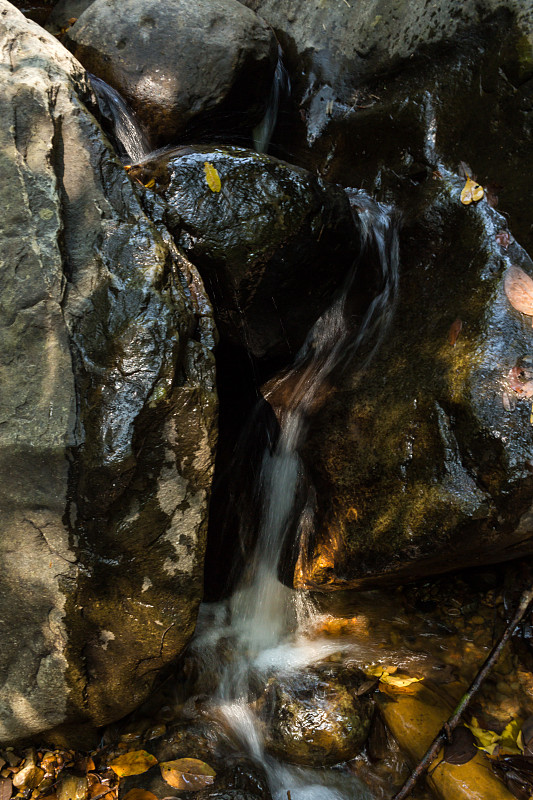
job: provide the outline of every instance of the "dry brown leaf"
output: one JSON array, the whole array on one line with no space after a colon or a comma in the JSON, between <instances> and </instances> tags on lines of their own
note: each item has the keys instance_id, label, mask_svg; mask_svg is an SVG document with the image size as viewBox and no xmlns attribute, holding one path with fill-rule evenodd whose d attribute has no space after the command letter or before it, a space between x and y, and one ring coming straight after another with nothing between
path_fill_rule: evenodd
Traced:
<instances>
[{"instance_id":1,"label":"dry brown leaf","mask_svg":"<svg viewBox=\"0 0 533 800\"><path fill-rule=\"evenodd\" d=\"M123 799L124 800L158 800L155 794L147 790L142 789L138 788L134 788L127 792Z\"/></svg>"},{"instance_id":2,"label":"dry brown leaf","mask_svg":"<svg viewBox=\"0 0 533 800\"><path fill-rule=\"evenodd\" d=\"M13 788L12 781L8 778L0 778L0 800L10 800Z\"/></svg>"},{"instance_id":3,"label":"dry brown leaf","mask_svg":"<svg viewBox=\"0 0 533 800\"><path fill-rule=\"evenodd\" d=\"M120 777L126 777L143 773L159 762L155 757L144 750L140 750L129 752L119 756L109 763L109 767Z\"/></svg>"},{"instance_id":4,"label":"dry brown leaf","mask_svg":"<svg viewBox=\"0 0 533 800\"><path fill-rule=\"evenodd\" d=\"M111 793L115 791L109 785L98 781L90 783L89 788L89 796L90 800L97 797L102 797Z\"/></svg>"},{"instance_id":5,"label":"dry brown leaf","mask_svg":"<svg viewBox=\"0 0 533 800\"><path fill-rule=\"evenodd\" d=\"M462 320L459 318L457 318L450 327L448 335L449 343L454 348L458 338L463 326Z\"/></svg>"},{"instance_id":6,"label":"dry brown leaf","mask_svg":"<svg viewBox=\"0 0 533 800\"><path fill-rule=\"evenodd\" d=\"M160 766L162 776L164 780L176 789L185 790L199 790L213 783L216 773L209 765L199 759L189 758L183 758L175 760L161 763Z\"/></svg>"},{"instance_id":7,"label":"dry brown leaf","mask_svg":"<svg viewBox=\"0 0 533 800\"><path fill-rule=\"evenodd\" d=\"M517 266L513 265L508 268L505 276L504 285L505 293L511 304L516 310L529 316L533 316L533 279L523 270Z\"/></svg>"}]
</instances>

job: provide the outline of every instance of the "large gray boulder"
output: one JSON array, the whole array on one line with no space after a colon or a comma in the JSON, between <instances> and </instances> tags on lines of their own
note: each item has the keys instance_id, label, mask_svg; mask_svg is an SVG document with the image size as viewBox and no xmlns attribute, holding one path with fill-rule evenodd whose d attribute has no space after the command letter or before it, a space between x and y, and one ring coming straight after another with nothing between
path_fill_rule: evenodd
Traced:
<instances>
[{"instance_id":1,"label":"large gray boulder","mask_svg":"<svg viewBox=\"0 0 533 800\"><path fill-rule=\"evenodd\" d=\"M160 668L174 659L191 636L202 591L202 567L216 428L216 400L213 353L214 329L210 306L197 273L171 242L166 230L148 220L134 187L84 104L92 99L82 66L49 34L27 20L7 0L0 0L2 213L0 223L2 265L0 275L0 617L3 621L0 660L0 741L8 742L67 724L99 726L123 715L147 695Z\"/></svg>"},{"instance_id":2,"label":"large gray boulder","mask_svg":"<svg viewBox=\"0 0 533 800\"><path fill-rule=\"evenodd\" d=\"M266 23L235 0L123 0L95 0L68 31L67 44L85 67L119 91L136 112L157 145L175 141L192 121L202 121L216 114L220 118L237 112L242 126L247 121L251 127L260 118L277 60L277 47L274 35Z\"/></svg>"}]
</instances>

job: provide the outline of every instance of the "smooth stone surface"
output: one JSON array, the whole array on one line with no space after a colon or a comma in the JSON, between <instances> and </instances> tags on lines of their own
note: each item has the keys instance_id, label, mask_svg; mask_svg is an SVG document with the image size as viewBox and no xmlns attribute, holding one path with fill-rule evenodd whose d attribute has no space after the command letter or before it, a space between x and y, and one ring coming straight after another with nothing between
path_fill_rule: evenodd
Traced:
<instances>
[{"instance_id":1,"label":"smooth stone surface","mask_svg":"<svg viewBox=\"0 0 533 800\"><path fill-rule=\"evenodd\" d=\"M10 3L0 0L2 192L0 310L0 513L3 521L0 542L0 616L3 621L0 660L0 741L8 743L47 731L70 725L69 735L120 718L147 696L160 668L173 661L191 636L202 591L207 509L213 466L217 411L213 352L215 337L211 309L198 274L174 246L164 226L157 227L147 218L137 193L85 104L94 102L82 67L50 34L24 18Z\"/></svg>"},{"instance_id":2,"label":"smooth stone surface","mask_svg":"<svg viewBox=\"0 0 533 800\"><path fill-rule=\"evenodd\" d=\"M338 670L323 668L312 670L307 673L281 674L272 679L267 685L264 693L257 703L260 717L264 724L265 746L268 752L283 761L314 767L328 766L349 760L360 752L369 733L374 708L373 701L368 697L357 697L356 690L365 677L356 671L345 677L338 674Z\"/></svg>"},{"instance_id":3,"label":"smooth stone surface","mask_svg":"<svg viewBox=\"0 0 533 800\"><path fill-rule=\"evenodd\" d=\"M435 737L453 711L452 705L430 688L422 684L414 684L409 691L402 693L396 691L390 699L383 702L381 709L387 725L403 751L407 755L413 766L418 764ZM470 762L462 765L455 765L444 762L430 772L426 780L437 797L446 800L452 797L458 800L511 800L513 796L493 772L487 758L479 751Z\"/></svg>"},{"instance_id":4,"label":"smooth stone surface","mask_svg":"<svg viewBox=\"0 0 533 800\"><path fill-rule=\"evenodd\" d=\"M175 142L190 124L218 117L217 133L225 117L237 114L242 128L246 124L252 127L261 118L276 64L277 48L275 37L266 23L236 0L172 0L95 0L68 31L66 42L86 68L119 91L136 112L152 138L154 146Z\"/></svg>"}]
</instances>

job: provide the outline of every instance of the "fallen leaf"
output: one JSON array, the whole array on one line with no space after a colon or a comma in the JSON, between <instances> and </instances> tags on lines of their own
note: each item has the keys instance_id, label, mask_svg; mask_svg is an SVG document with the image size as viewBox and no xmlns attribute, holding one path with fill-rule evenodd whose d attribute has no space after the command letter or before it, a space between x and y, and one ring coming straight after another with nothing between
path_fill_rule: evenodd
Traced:
<instances>
[{"instance_id":1,"label":"fallen leaf","mask_svg":"<svg viewBox=\"0 0 533 800\"><path fill-rule=\"evenodd\" d=\"M531 379L530 375L522 366L515 366L508 372L508 381L511 388L518 394L525 398L533 397L533 379Z\"/></svg>"},{"instance_id":2,"label":"fallen leaf","mask_svg":"<svg viewBox=\"0 0 533 800\"><path fill-rule=\"evenodd\" d=\"M90 800L94 800L94 798L105 796L115 791L109 785L102 783L97 780L89 785L88 794Z\"/></svg>"},{"instance_id":3,"label":"fallen leaf","mask_svg":"<svg viewBox=\"0 0 533 800\"><path fill-rule=\"evenodd\" d=\"M120 777L127 777L133 775L137 775L143 773L159 762L155 757L144 750L132 751L118 757L109 763L109 767Z\"/></svg>"},{"instance_id":4,"label":"fallen leaf","mask_svg":"<svg viewBox=\"0 0 533 800\"><path fill-rule=\"evenodd\" d=\"M533 759L523 756L509 756L494 760L491 764L492 768L505 783L514 796L522 800L529 800L533 794Z\"/></svg>"},{"instance_id":5,"label":"fallen leaf","mask_svg":"<svg viewBox=\"0 0 533 800\"><path fill-rule=\"evenodd\" d=\"M393 666L374 665L366 670L366 674L379 678L385 674L389 675L393 674L397 671L397 667Z\"/></svg>"},{"instance_id":6,"label":"fallen leaf","mask_svg":"<svg viewBox=\"0 0 533 800\"><path fill-rule=\"evenodd\" d=\"M519 755L522 753L522 749L518 744L518 738L521 732L521 720L515 719L510 722L505 728L500 736L499 744L501 749L507 754L512 755Z\"/></svg>"},{"instance_id":7,"label":"fallen leaf","mask_svg":"<svg viewBox=\"0 0 533 800\"><path fill-rule=\"evenodd\" d=\"M214 192L220 192L221 188L221 180L219 175L216 169L213 165L208 162L204 162L204 169L206 177L206 181L209 188Z\"/></svg>"},{"instance_id":8,"label":"fallen leaf","mask_svg":"<svg viewBox=\"0 0 533 800\"><path fill-rule=\"evenodd\" d=\"M466 182L461 193L461 202L466 205L481 200L485 194L482 186L467 176Z\"/></svg>"},{"instance_id":9,"label":"fallen leaf","mask_svg":"<svg viewBox=\"0 0 533 800\"><path fill-rule=\"evenodd\" d=\"M457 318L450 327L448 335L450 346L454 347L461 331L463 324L461 319Z\"/></svg>"},{"instance_id":10,"label":"fallen leaf","mask_svg":"<svg viewBox=\"0 0 533 800\"><path fill-rule=\"evenodd\" d=\"M514 398L508 392L504 391L502 394L502 402L503 406L506 411L511 412L515 410L516 406L516 402Z\"/></svg>"},{"instance_id":11,"label":"fallen leaf","mask_svg":"<svg viewBox=\"0 0 533 800\"><path fill-rule=\"evenodd\" d=\"M149 188L150 189L154 187L156 182L154 178L151 178L145 185L144 183L145 188Z\"/></svg>"},{"instance_id":12,"label":"fallen leaf","mask_svg":"<svg viewBox=\"0 0 533 800\"><path fill-rule=\"evenodd\" d=\"M444 745L443 754L443 760L450 764L461 765L468 763L477 754L477 749L473 733L466 727L462 725L456 728L452 734L451 741Z\"/></svg>"},{"instance_id":13,"label":"fallen leaf","mask_svg":"<svg viewBox=\"0 0 533 800\"><path fill-rule=\"evenodd\" d=\"M142 789L138 788L134 788L127 792L123 799L124 800L158 800L156 795L149 791Z\"/></svg>"},{"instance_id":14,"label":"fallen leaf","mask_svg":"<svg viewBox=\"0 0 533 800\"><path fill-rule=\"evenodd\" d=\"M12 782L9 778L0 778L0 800L10 800L12 792L13 787Z\"/></svg>"},{"instance_id":15,"label":"fallen leaf","mask_svg":"<svg viewBox=\"0 0 533 800\"><path fill-rule=\"evenodd\" d=\"M533 279L523 270L519 266L512 265L507 270L504 281L504 290L509 301L516 310L529 316L533 316Z\"/></svg>"},{"instance_id":16,"label":"fallen leaf","mask_svg":"<svg viewBox=\"0 0 533 800\"><path fill-rule=\"evenodd\" d=\"M164 780L175 788L182 790L199 790L213 783L216 773L209 765L200 760L192 758L183 758L172 761L164 762L160 764L161 773Z\"/></svg>"},{"instance_id":17,"label":"fallen leaf","mask_svg":"<svg viewBox=\"0 0 533 800\"><path fill-rule=\"evenodd\" d=\"M392 675L385 673L380 677L380 682L394 687L400 688L404 688L414 683L422 681L424 679L415 677Z\"/></svg>"},{"instance_id":18,"label":"fallen leaf","mask_svg":"<svg viewBox=\"0 0 533 800\"><path fill-rule=\"evenodd\" d=\"M470 729L476 740L478 748L492 755L498 746L500 736L494 731L483 729L479 726L477 719L473 717L470 724L465 723L466 727Z\"/></svg>"},{"instance_id":19,"label":"fallen leaf","mask_svg":"<svg viewBox=\"0 0 533 800\"><path fill-rule=\"evenodd\" d=\"M498 184L490 183L485 186L485 193L486 199L489 205L494 208L498 207L499 199L499 192L502 190L503 186Z\"/></svg>"},{"instance_id":20,"label":"fallen leaf","mask_svg":"<svg viewBox=\"0 0 533 800\"><path fill-rule=\"evenodd\" d=\"M498 244L506 250L511 242L511 237L508 231L503 230L499 232L496 235L495 239Z\"/></svg>"}]
</instances>

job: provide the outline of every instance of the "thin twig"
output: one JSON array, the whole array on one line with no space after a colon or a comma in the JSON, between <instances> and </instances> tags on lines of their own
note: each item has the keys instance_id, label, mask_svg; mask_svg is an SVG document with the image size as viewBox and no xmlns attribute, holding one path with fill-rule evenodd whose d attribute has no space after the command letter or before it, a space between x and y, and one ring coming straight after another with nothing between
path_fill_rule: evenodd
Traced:
<instances>
[{"instance_id":1,"label":"thin twig","mask_svg":"<svg viewBox=\"0 0 533 800\"><path fill-rule=\"evenodd\" d=\"M410 793L418 779L425 773L438 754L443 744L450 739L451 734L458 725L464 712L487 675L498 659L503 648L533 601L533 587L523 593L519 605L513 618L504 631L502 635L481 667L466 693L462 697L451 716L437 735L421 760L406 782L392 800L404 800Z\"/></svg>"}]
</instances>

